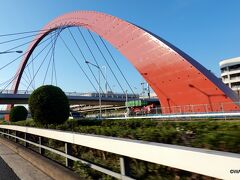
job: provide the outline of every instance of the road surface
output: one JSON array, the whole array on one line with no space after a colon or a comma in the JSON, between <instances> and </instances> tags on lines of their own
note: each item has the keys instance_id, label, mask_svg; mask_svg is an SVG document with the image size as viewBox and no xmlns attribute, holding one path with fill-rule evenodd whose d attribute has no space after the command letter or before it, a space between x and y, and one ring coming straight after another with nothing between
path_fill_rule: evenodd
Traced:
<instances>
[{"instance_id":1,"label":"road surface","mask_svg":"<svg viewBox=\"0 0 240 180\"><path fill-rule=\"evenodd\" d=\"M19 180L19 179L10 167L6 164L4 160L0 157L0 180ZM1 143L0 145L1 147Z\"/></svg>"}]
</instances>

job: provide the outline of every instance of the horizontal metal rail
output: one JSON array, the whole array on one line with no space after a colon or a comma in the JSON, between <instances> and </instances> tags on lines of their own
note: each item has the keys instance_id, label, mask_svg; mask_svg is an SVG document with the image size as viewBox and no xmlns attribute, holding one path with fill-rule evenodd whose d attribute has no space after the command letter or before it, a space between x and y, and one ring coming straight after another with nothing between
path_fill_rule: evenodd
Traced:
<instances>
[{"instance_id":1,"label":"horizontal metal rail","mask_svg":"<svg viewBox=\"0 0 240 180\"><path fill-rule=\"evenodd\" d=\"M55 130L27 127L7 125L0 125L0 129L1 129L3 134L10 134L3 131L10 130L21 132L38 136L58 140L67 143L79 145L112 153L117 154L124 157L134 158L179 169L188 171L213 177L223 179L239 179L239 174L233 174L233 170L239 169L240 161L240 154L216 151L197 148L193 148L181 146L158 143L149 142L119 138L108 137L104 136L94 135L89 135L77 133ZM121 172L121 179L128 178L125 174L125 172ZM63 156L73 160L78 160L70 156ZM115 177L119 178L119 174L117 173ZM61 155L61 153L53 151ZM40 147L45 148L45 145ZM126 163L121 163L122 166ZM10 135L14 138L16 136ZM30 143L29 140L25 142ZM125 169L123 166L121 169ZM52 150L47 147L50 151ZM100 171L102 172L106 170ZM103 172L107 174L109 173Z\"/></svg>"},{"instance_id":2,"label":"horizontal metal rail","mask_svg":"<svg viewBox=\"0 0 240 180\"><path fill-rule=\"evenodd\" d=\"M122 117L124 116L112 117L105 117L104 119L112 120L117 119L137 119L166 119L181 118L181 120L185 120L183 118L218 118L236 117L240 117L240 112L230 112L222 113L216 112L218 113L201 113L177 114L166 114L168 115L160 114L150 114L142 115L132 116L128 116Z\"/></svg>"},{"instance_id":3,"label":"horizontal metal rail","mask_svg":"<svg viewBox=\"0 0 240 180\"><path fill-rule=\"evenodd\" d=\"M102 167L98 166L94 164L79 158L77 158L55 149L30 141L23 138L18 137L14 135L8 134L10 133L5 133L0 131L1 134L15 138L24 142L41 148L47 150L64 157L68 159L70 159L74 161L78 161L96 170L109 175L118 179L121 179L121 174L119 173L114 172ZM127 177L130 179L132 178Z\"/></svg>"}]
</instances>

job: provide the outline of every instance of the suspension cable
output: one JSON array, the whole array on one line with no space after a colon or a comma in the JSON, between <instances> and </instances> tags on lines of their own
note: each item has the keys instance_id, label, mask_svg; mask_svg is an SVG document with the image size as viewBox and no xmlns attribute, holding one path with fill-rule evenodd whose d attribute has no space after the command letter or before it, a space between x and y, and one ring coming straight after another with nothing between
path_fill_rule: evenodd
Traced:
<instances>
[{"instance_id":1,"label":"suspension cable","mask_svg":"<svg viewBox=\"0 0 240 180\"><path fill-rule=\"evenodd\" d=\"M55 37L54 46L52 51L53 55L53 61L54 67L55 81L56 87L57 85L57 74L56 69L55 56L55 50L56 44L58 37L58 36L61 32L62 31L61 29L57 35L55 35Z\"/></svg>"},{"instance_id":2,"label":"suspension cable","mask_svg":"<svg viewBox=\"0 0 240 180\"><path fill-rule=\"evenodd\" d=\"M52 48L52 46L51 46L48 51L40 65L33 77L33 78L28 86L27 90L24 92L27 92L29 87L35 78L39 71L46 59L50 52ZM52 43L52 39L51 42L49 43Z\"/></svg>"},{"instance_id":3,"label":"suspension cable","mask_svg":"<svg viewBox=\"0 0 240 180\"><path fill-rule=\"evenodd\" d=\"M53 46L54 42L52 45L52 51L50 57L50 61L54 61L53 60ZM51 79L51 84L54 84L52 83L53 81L53 62L52 62L52 66Z\"/></svg>"},{"instance_id":4,"label":"suspension cable","mask_svg":"<svg viewBox=\"0 0 240 180\"><path fill-rule=\"evenodd\" d=\"M80 32L81 36L85 43L93 58L96 64L100 67L98 63L95 56L94 55L91 49L84 36L83 35L83 34L79 28L78 26L78 31ZM101 67L100 69L101 75L103 76L105 81L106 81L107 86L109 87L110 91L112 91L112 90L108 82L107 81L107 80L104 74L101 69Z\"/></svg>"},{"instance_id":5,"label":"suspension cable","mask_svg":"<svg viewBox=\"0 0 240 180\"><path fill-rule=\"evenodd\" d=\"M87 60L81 49L73 35L70 29L68 27L68 30L76 45L82 56L86 63ZM103 91L100 84L99 83L95 75L92 70L92 69L88 63L87 65L91 73L94 78L94 79L99 86L100 86L100 89L103 93ZM97 67L101 68L99 66ZM98 69L100 70L102 69Z\"/></svg>"},{"instance_id":6,"label":"suspension cable","mask_svg":"<svg viewBox=\"0 0 240 180\"><path fill-rule=\"evenodd\" d=\"M29 66L29 64L35 60L45 49L49 46L51 42L47 44L37 55L33 58L32 59L26 66L25 68ZM11 80L4 88L1 92L5 90L19 75L20 73L20 69L11 79ZM39 43L38 46L43 43L50 39L51 38L47 38L47 39ZM1 67L0 70L2 69ZM29 52L28 50L27 52ZM23 56L22 54L21 56Z\"/></svg>"},{"instance_id":7,"label":"suspension cable","mask_svg":"<svg viewBox=\"0 0 240 180\"><path fill-rule=\"evenodd\" d=\"M90 79L87 75L86 73L76 58L73 54L69 47L68 47L66 43L61 36L60 34L59 36L65 46L68 50L71 55L74 59L76 63L77 63L79 67L86 77L93 87L96 92L98 92L96 88Z\"/></svg>"},{"instance_id":8,"label":"suspension cable","mask_svg":"<svg viewBox=\"0 0 240 180\"><path fill-rule=\"evenodd\" d=\"M31 76L29 65L27 68L27 71L29 75L30 79L32 79L32 74ZM32 87L34 90L33 84Z\"/></svg>"},{"instance_id":9,"label":"suspension cable","mask_svg":"<svg viewBox=\"0 0 240 180\"><path fill-rule=\"evenodd\" d=\"M1 83L0 82L0 87L3 86L11 81L14 77L11 77L11 78Z\"/></svg>"},{"instance_id":10,"label":"suspension cable","mask_svg":"<svg viewBox=\"0 0 240 180\"><path fill-rule=\"evenodd\" d=\"M34 60L33 62L34 57L33 59L34 51L32 54L32 72L34 75ZM33 87L35 90L35 79L33 82Z\"/></svg>"},{"instance_id":11,"label":"suspension cable","mask_svg":"<svg viewBox=\"0 0 240 180\"><path fill-rule=\"evenodd\" d=\"M62 30L59 31L58 29L58 31L55 35L54 33L55 37L54 42L52 45L53 48L52 47L52 53L50 58L49 61L46 72L44 76L43 85L45 84L46 79L50 65L52 58L51 58L53 55L53 49L55 47L56 42L57 38L61 31Z\"/></svg>"},{"instance_id":12,"label":"suspension cable","mask_svg":"<svg viewBox=\"0 0 240 180\"><path fill-rule=\"evenodd\" d=\"M112 69L107 60L105 56L101 50L95 39L89 30L88 31L89 33L96 46L103 58L107 65L114 77L121 89L124 94L125 92L118 79ZM79 30L80 32L80 29Z\"/></svg>"},{"instance_id":13,"label":"suspension cable","mask_svg":"<svg viewBox=\"0 0 240 180\"><path fill-rule=\"evenodd\" d=\"M21 86L22 85L27 88L27 85L23 82L21 82Z\"/></svg>"},{"instance_id":14,"label":"suspension cable","mask_svg":"<svg viewBox=\"0 0 240 180\"><path fill-rule=\"evenodd\" d=\"M9 40L1 42L0 43L1 44L3 44L16 41L24 39L31 37L34 37L41 34L44 34L46 32L41 32L43 33L39 33L35 34L22 37Z\"/></svg>"},{"instance_id":15,"label":"suspension cable","mask_svg":"<svg viewBox=\"0 0 240 180\"><path fill-rule=\"evenodd\" d=\"M44 86L45 82L49 68L51 62L51 58L50 58L47 68L46 72L44 76L44 79L42 84L43 84Z\"/></svg>"},{"instance_id":16,"label":"suspension cable","mask_svg":"<svg viewBox=\"0 0 240 180\"><path fill-rule=\"evenodd\" d=\"M53 29L41 29L43 30L38 30L28 31L16 33L6 34L1 34L0 37L11 36L15 35L26 34L38 32L45 31L46 32L51 30Z\"/></svg>"},{"instance_id":17,"label":"suspension cable","mask_svg":"<svg viewBox=\"0 0 240 180\"><path fill-rule=\"evenodd\" d=\"M135 94L129 83L121 70L118 65L115 59L110 51L106 45L106 44L103 40L101 36L99 36L100 39L106 49L114 63L118 69L122 76L126 82L128 86L132 92L135 97Z\"/></svg>"},{"instance_id":18,"label":"suspension cable","mask_svg":"<svg viewBox=\"0 0 240 180\"><path fill-rule=\"evenodd\" d=\"M16 61L20 58L27 54L27 53L31 51L32 50L29 50L19 56L8 63L1 67L0 66L0 70L4 69L6 67ZM38 45L38 46L42 44L51 38L47 38L46 40L41 41Z\"/></svg>"},{"instance_id":19,"label":"suspension cable","mask_svg":"<svg viewBox=\"0 0 240 180\"><path fill-rule=\"evenodd\" d=\"M23 76L22 78L28 85L29 83ZM20 83L26 87L28 86L23 82Z\"/></svg>"},{"instance_id":20,"label":"suspension cable","mask_svg":"<svg viewBox=\"0 0 240 180\"><path fill-rule=\"evenodd\" d=\"M23 74L25 74L27 78L27 80L29 81L28 84L31 80L31 77L30 79L28 75L24 70Z\"/></svg>"}]
</instances>

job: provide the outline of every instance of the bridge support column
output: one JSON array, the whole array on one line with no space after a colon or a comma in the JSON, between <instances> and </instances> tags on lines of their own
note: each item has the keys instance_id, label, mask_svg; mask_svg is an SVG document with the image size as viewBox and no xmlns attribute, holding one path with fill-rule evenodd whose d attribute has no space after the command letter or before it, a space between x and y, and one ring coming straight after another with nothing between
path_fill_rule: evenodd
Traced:
<instances>
[{"instance_id":1,"label":"bridge support column","mask_svg":"<svg viewBox=\"0 0 240 180\"><path fill-rule=\"evenodd\" d=\"M121 157L120 158L120 167L122 178L124 180L125 178L125 176L130 176L130 172L129 159L128 157L123 156Z\"/></svg>"},{"instance_id":2,"label":"bridge support column","mask_svg":"<svg viewBox=\"0 0 240 180\"><path fill-rule=\"evenodd\" d=\"M65 154L70 155L72 155L72 144L68 143L65 143ZM71 168L73 165L73 161L70 159L66 157L65 164L67 167Z\"/></svg>"}]
</instances>

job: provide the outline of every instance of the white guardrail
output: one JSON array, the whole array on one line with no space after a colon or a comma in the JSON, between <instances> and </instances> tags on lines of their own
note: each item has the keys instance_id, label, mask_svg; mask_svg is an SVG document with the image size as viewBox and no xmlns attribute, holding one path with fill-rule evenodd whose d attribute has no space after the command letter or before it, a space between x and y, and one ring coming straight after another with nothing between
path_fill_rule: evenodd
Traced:
<instances>
[{"instance_id":1,"label":"white guardrail","mask_svg":"<svg viewBox=\"0 0 240 180\"><path fill-rule=\"evenodd\" d=\"M240 179L240 154L217 151L204 149L173 145L126 139L95 135L91 135L55 130L28 127L7 125L0 125L0 133L3 135L12 137L30 144L36 145L40 148L46 149L63 156L68 160L69 159L79 161L88 164L90 167L110 175L119 179L133 179L127 176L126 162L124 162L124 157L134 158L149 162L163 165L200 174L222 179ZM103 168L72 156L66 152L64 153L48 147L41 145L41 139L39 143L35 143L28 140L20 137L10 134L9 131L17 132L21 132L38 136L62 141L68 144L74 144L108 152L120 155L121 174Z\"/></svg>"},{"instance_id":2,"label":"white guardrail","mask_svg":"<svg viewBox=\"0 0 240 180\"><path fill-rule=\"evenodd\" d=\"M225 119L229 118L240 117L240 112L229 112L224 113L198 113L192 114L194 113L184 114L165 114L167 115L161 114L149 114L134 116L115 116L117 117L111 116L109 117L107 116L102 119L114 120L118 120L117 119L121 120L130 119L166 119L183 118L180 120L184 120L184 118L188 119L189 118L197 118L195 119L202 118L225 118Z\"/></svg>"}]
</instances>

